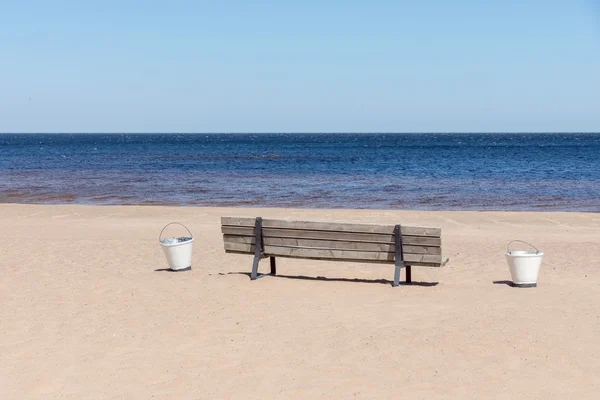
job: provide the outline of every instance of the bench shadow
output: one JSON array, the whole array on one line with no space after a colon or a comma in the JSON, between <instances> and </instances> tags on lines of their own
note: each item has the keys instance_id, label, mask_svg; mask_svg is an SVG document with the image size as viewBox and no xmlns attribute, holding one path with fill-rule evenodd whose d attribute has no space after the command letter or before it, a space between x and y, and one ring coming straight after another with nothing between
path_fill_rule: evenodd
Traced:
<instances>
[{"instance_id":1,"label":"bench shadow","mask_svg":"<svg viewBox=\"0 0 600 400\"><path fill-rule=\"evenodd\" d=\"M298 280L321 281L346 282L367 283L393 285L392 281L384 279L372 279L350 278L330 278L322 276L313 277L298 275L281 275L259 274L259 277L267 276L271 278L294 279ZM410 283L400 281L400 286L411 286L432 287L437 286L440 282L418 282L414 281ZM246 275L249 279L251 274L247 272L229 272L227 273L219 273L219 275Z\"/></svg>"},{"instance_id":2,"label":"bench shadow","mask_svg":"<svg viewBox=\"0 0 600 400\"><path fill-rule=\"evenodd\" d=\"M514 283L512 281L504 280L496 280L498 281L493 281L493 284L500 285L506 285L512 287L514 287Z\"/></svg>"}]
</instances>

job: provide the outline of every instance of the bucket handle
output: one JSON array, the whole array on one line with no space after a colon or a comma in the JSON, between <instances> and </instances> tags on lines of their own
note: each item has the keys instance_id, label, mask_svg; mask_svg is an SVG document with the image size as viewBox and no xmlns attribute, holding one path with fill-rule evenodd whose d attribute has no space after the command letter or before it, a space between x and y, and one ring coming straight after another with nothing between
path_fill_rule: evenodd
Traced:
<instances>
[{"instance_id":1,"label":"bucket handle","mask_svg":"<svg viewBox=\"0 0 600 400\"><path fill-rule=\"evenodd\" d=\"M161 238L164 231L168 226L175 224L181 225L183 227L187 230L191 237L193 237L192 233L191 232L186 226L181 223L177 222L170 222L172 223L168 223L161 231L159 235L159 243L161 242Z\"/></svg>"},{"instance_id":2,"label":"bucket handle","mask_svg":"<svg viewBox=\"0 0 600 400\"><path fill-rule=\"evenodd\" d=\"M534 248L536 251L536 253L538 253L540 252L536 247L529 243L521 240L513 240L509 242L507 248L507 252L510 253L510 245L515 242L518 242L523 243L529 246Z\"/></svg>"}]
</instances>

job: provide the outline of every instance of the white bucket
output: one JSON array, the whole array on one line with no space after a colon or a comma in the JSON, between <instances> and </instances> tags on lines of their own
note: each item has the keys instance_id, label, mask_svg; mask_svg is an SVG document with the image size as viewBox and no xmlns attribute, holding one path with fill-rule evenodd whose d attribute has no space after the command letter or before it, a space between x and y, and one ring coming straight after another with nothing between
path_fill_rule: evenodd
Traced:
<instances>
[{"instance_id":1,"label":"white bucket","mask_svg":"<svg viewBox=\"0 0 600 400\"><path fill-rule=\"evenodd\" d=\"M169 266L172 271L185 271L191 269L192 252L194 239L192 234L188 228L182 224L177 222L173 222L166 225L162 230L159 236L159 242L167 259ZM188 232L190 236L188 237L172 237L161 239L164 231L168 226L173 224L177 224L183 226Z\"/></svg>"},{"instance_id":2,"label":"white bucket","mask_svg":"<svg viewBox=\"0 0 600 400\"><path fill-rule=\"evenodd\" d=\"M510 241L507 248L506 257L509 267L513 285L517 287L536 287L540 268L542 261L543 252L541 252L534 246L519 240ZM510 245L514 242L519 242L524 243L534 248L536 251L510 250Z\"/></svg>"}]
</instances>

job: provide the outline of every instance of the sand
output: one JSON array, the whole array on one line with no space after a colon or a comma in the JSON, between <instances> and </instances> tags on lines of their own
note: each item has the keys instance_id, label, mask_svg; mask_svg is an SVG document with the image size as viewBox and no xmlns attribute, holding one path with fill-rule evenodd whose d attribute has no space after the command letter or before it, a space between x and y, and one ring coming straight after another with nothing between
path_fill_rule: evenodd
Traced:
<instances>
[{"instance_id":1,"label":"sand","mask_svg":"<svg viewBox=\"0 0 600 400\"><path fill-rule=\"evenodd\" d=\"M438 212L405 211L188 208L169 207L0 205L0 399L310 399L563 398L594 399L600 397L600 214L580 213ZM443 252L451 261L443 268L413 267L415 285L392 288L393 266L386 265L278 259L278 276L249 281L251 257L224 253L219 223L225 215L442 227ZM504 284L510 277L503 252L510 239L529 240L545 252L538 288L520 289ZM156 271L167 266L157 239L162 226L174 220L187 224L196 238L192 271L179 273ZM268 270L268 261L262 261L262 271Z\"/></svg>"}]
</instances>

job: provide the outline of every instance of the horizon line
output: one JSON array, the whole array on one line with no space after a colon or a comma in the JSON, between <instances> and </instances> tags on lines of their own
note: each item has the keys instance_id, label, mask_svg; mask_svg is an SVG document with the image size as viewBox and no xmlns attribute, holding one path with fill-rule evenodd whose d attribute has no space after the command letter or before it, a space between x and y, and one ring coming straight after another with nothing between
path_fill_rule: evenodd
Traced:
<instances>
[{"instance_id":1,"label":"horizon line","mask_svg":"<svg viewBox=\"0 0 600 400\"><path fill-rule=\"evenodd\" d=\"M266 131L254 132L250 131L210 132L194 132L190 131L182 132L173 131L169 132L162 132L158 131L152 132L142 132L128 131L120 132L116 131L106 132L99 131L75 132L61 132L57 131L49 132L0 132L0 135L9 134L17 135L52 134L104 134L108 135L117 134L148 135L169 134L178 134L182 135L189 134L600 134L600 131L359 131L310 131L306 132L296 131Z\"/></svg>"}]
</instances>

